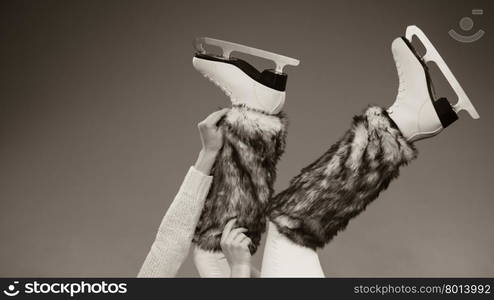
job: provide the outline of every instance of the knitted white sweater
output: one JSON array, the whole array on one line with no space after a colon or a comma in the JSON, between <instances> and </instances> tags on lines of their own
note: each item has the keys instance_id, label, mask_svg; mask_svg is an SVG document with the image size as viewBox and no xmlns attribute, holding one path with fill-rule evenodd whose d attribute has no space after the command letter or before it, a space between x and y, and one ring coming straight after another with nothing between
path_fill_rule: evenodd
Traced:
<instances>
[{"instance_id":1,"label":"knitted white sweater","mask_svg":"<svg viewBox=\"0 0 494 300\"><path fill-rule=\"evenodd\" d=\"M206 197L212 182L212 176L207 176L191 166L178 192L163 219L156 235L156 237L137 277L174 277L188 254L194 232Z\"/></svg>"}]
</instances>

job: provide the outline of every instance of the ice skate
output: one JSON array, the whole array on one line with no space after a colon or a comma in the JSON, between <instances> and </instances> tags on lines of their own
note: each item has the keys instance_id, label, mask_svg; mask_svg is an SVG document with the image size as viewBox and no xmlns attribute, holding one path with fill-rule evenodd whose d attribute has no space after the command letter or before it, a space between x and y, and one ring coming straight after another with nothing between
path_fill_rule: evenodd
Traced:
<instances>
[{"instance_id":1,"label":"ice skate","mask_svg":"<svg viewBox=\"0 0 494 300\"><path fill-rule=\"evenodd\" d=\"M455 77L430 41L418 27L413 25L407 27L406 36L395 39L392 44L392 51L399 77L399 90L395 103L387 110L391 118L399 128L408 141L414 141L434 136L458 119L457 113L462 110L466 110L472 118L478 119L479 115ZM428 69L426 63L431 61L435 62L458 97L458 102L452 106L446 98L436 99ZM419 56L411 44L413 36L417 37L426 48L426 53L423 57Z\"/></svg>"},{"instance_id":2,"label":"ice skate","mask_svg":"<svg viewBox=\"0 0 494 300\"><path fill-rule=\"evenodd\" d=\"M197 265L203 276L219 273L207 271L222 269L221 262L216 259L217 252L221 252L221 237L224 227L232 218L236 218L236 224L247 229L245 233L252 242L249 247L252 254L256 252L266 225L265 208L273 193L273 187L276 176L276 166L285 148L286 129L287 123L286 116L281 111L284 105L287 75L282 71L286 65L298 65L298 60L265 51L228 42L207 38L197 38L194 43L196 52L193 62L194 67L207 78L216 84L230 97L233 107L218 124L224 135L223 146L217 156L212 173L213 181L194 235L193 241L201 251L197 262L207 261ZM275 69L261 72L245 61L231 56L232 52L241 52L270 60L275 63ZM215 55L205 49L207 45L220 47L223 54ZM210 261L218 261L211 266Z\"/></svg>"},{"instance_id":3,"label":"ice skate","mask_svg":"<svg viewBox=\"0 0 494 300\"><path fill-rule=\"evenodd\" d=\"M299 64L299 60L258 49L234 43L205 37L196 39L194 44L196 53L193 59L193 66L204 76L220 87L231 100L233 106L243 106L268 114L278 114L282 109L284 104L287 75L283 72L283 68L287 65L295 66ZM257 70L254 66L243 60L231 56L231 52L240 52L264 58L275 62L275 69L268 69L261 72ZM222 49L222 56L208 54L204 48L204 44L217 46Z\"/></svg>"}]
</instances>

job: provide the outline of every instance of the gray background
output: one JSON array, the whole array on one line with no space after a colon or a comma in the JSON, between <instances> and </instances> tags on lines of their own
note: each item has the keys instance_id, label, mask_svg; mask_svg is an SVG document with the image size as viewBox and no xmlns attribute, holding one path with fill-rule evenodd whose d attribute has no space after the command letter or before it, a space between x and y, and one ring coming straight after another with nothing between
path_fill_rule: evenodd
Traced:
<instances>
[{"instance_id":1,"label":"gray background","mask_svg":"<svg viewBox=\"0 0 494 300\"><path fill-rule=\"evenodd\" d=\"M323 153L348 127L352 116L371 104L387 106L394 101L398 81L390 50L392 40L403 33L407 24L417 24L426 32L455 73L479 111L481 119L475 122L462 112L459 121L435 138L417 143L421 154L383 194L320 254L326 276L494 276L493 161L492 157L494 101L492 97L494 27L493 21L494 6L491 1L260 1L231 1L2 1L0 11L0 276L135 276L147 253L161 219L200 148L196 124L215 109L230 103L220 90L199 75L191 65L193 37L204 35L237 42L299 58L301 66L288 68L289 77L286 108L290 121L287 150L279 165L278 192L302 168ZM473 44L463 44L452 40L447 33L452 27L461 33L458 23L461 17L470 16L472 8L484 8L484 16L474 16L474 30L483 29L487 35ZM190 259L181 267L180 276L197 276ZM455 99L436 72L435 80L442 95ZM256 257L256 265L260 260L262 248Z\"/></svg>"}]
</instances>

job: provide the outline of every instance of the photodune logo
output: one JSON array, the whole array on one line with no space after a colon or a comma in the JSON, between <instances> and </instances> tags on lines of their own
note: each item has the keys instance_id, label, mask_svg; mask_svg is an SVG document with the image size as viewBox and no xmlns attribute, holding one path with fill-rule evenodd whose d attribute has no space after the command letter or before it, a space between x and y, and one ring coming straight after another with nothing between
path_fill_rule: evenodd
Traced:
<instances>
[{"instance_id":1,"label":"photodune logo","mask_svg":"<svg viewBox=\"0 0 494 300\"><path fill-rule=\"evenodd\" d=\"M476 32L472 34L467 35L461 34L457 32L453 29L448 32L451 37L457 41L464 43L471 43L476 41L480 39L486 32L480 29ZM460 28L466 33L472 30L474 23L473 19L469 17L463 17L459 22ZM472 9L472 15L483 15L483 9Z\"/></svg>"},{"instance_id":2,"label":"photodune logo","mask_svg":"<svg viewBox=\"0 0 494 300\"><path fill-rule=\"evenodd\" d=\"M18 281L14 281L14 284L10 284L7 289L3 291L5 295L9 296L10 297L15 296L19 294L19 290L16 290L16 286L19 282Z\"/></svg>"}]
</instances>

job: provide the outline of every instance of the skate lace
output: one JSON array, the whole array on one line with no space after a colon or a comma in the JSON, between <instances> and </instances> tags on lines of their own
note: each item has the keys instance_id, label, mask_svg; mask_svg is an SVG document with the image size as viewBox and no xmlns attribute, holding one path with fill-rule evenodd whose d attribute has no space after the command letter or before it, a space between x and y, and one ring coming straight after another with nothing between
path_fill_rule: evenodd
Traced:
<instances>
[{"instance_id":1,"label":"skate lace","mask_svg":"<svg viewBox=\"0 0 494 300\"><path fill-rule=\"evenodd\" d=\"M397 69L398 76L399 80L398 88L397 101L391 106L393 107L388 109L388 110L391 114L393 111L393 109L398 109L400 106L401 101L402 103L402 98L401 96L402 94L405 90L405 83L403 77L403 70L400 63L399 64L399 60L396 65Z\"/></svg>"},{"instance_id":2,"label":"skate lace","mask_svg":"<svg viewBox=\"0 0 494 300\"><path fill-rule=\"evenodd\" d=\"M401 95L406 89L404 80L403 71L401 67L401 65L398 61L397 66L397 68L399 80L398 97L398 101L395 102L393 106L395 108L399 108L402 101L401 102L402 98ZM431 79L429 73L429 68L421 56L420 59L424 67L427 79L427 82L430 89L432 99L436 99L436 90L434 84Z\"/></svg>"}]
</instances>

